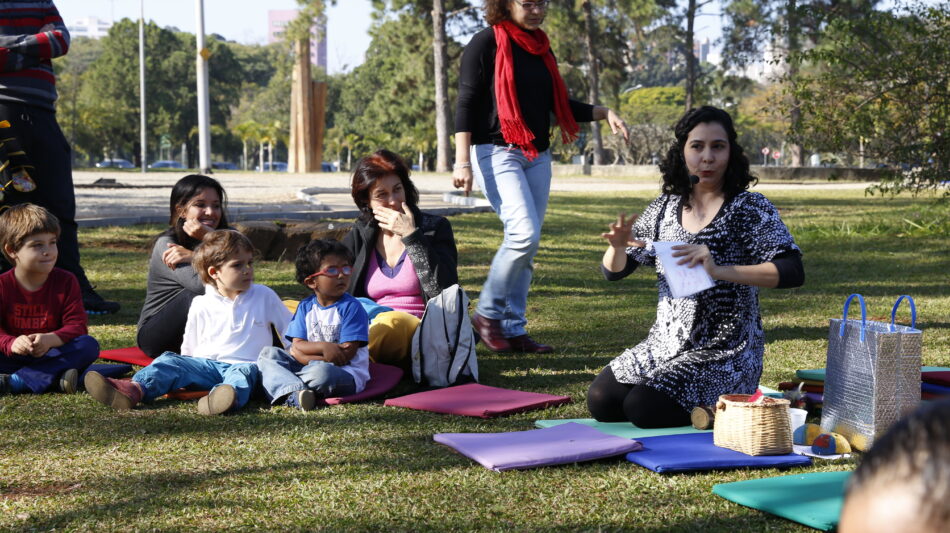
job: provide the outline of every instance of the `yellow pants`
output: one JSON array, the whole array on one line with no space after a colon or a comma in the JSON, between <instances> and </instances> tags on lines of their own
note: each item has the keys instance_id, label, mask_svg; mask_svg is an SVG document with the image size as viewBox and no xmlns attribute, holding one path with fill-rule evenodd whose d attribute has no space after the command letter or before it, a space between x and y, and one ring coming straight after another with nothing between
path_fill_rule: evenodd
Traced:
<instances>
[{"instance_id":1,"label":"yellow pants","mask_svg":"<svg viewBox=\"0 0 950 533\"><path fill-rule=\"evenodd\" d=\"M421 320L413 315L399 311L380 312L369 325L369 352L370 358L373 362L397 366L408 372L411 367L411 343L413 335ZM299 304L298 300L284 300L285 305L293 314Z\"/></svg>"},{"instance_id":2,"label":"yellow pants","mask_svg":"<svg viewBox=\"0 0 950 533\"><path fill-rule=\"evenodd\" d=\"M405 371L409 371L411 367L411 343L413 335L421 320L413 315L399 311L390 311L377 314L369 328L369 353L371 360L377 363L387 364L400 367Z\"/></svg>"}]
</instances>

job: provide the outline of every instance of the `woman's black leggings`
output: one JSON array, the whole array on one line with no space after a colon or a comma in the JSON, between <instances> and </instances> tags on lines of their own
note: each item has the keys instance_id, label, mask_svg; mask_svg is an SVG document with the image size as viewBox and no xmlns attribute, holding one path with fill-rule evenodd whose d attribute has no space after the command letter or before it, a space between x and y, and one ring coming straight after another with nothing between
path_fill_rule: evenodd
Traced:
<instances>
[{"instance_id":1,"label":"woman's black leggings","mask_svg":"<svg viewBox=\"0 0 950 533\"><path fill-rule=\"evenodd\" d=\"M588 393L588 408L595 419L601 422L630 422L640 428L660 428L690 425L690 414L666 394L656 389L643 385L631 385L618 382L609 365L603 369L590 386Z\"/></svg>"}]
</instances>

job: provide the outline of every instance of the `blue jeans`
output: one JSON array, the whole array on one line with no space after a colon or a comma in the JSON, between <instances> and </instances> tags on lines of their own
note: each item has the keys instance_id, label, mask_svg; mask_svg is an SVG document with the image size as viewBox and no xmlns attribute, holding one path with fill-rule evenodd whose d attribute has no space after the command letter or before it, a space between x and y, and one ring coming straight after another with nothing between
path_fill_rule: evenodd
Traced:
<instances>
[{"instance_id":1,"label":"blue jeans","mask_svg":"<svg viewBox=\"0 0 950 533\"><path fill-rule=\"evenodd\" d=\"M99 353L99 343L92 337L88 335L81 335L57 348L50 349L44 356L37 358L25 356L16 356L6 357L0 354L0 373L11 374L16 374L33 394L38 394L50 389L53 384L66 370L76 369L81 373L90 365L98 359Z\"/></svg>"},{"instance_id":2,"label":"blue jeans","mask_svg":"<svg viewBox=\"0 0 950 533\"><path fill-rule=\"evenodd\" d=\"M257 363L261 371L263 386L268 398L272 404L276 404L290 394L297 391L311 389L319 396L325 398L351 395L356 393L355 380L349 373L334 364L317 360L311 361L306 365L302 365L285 350L274 347L266 347L261 352Z\"/></svg>"},{"instance_id":3,"label":"blue jeans","mask_svg":"<svg viewBox=\"0 0 950 533\"><path fill-rule=\"evenodd\" d=\"M472 147L472 155L474 178L504 225L504 239L493 260L476 308L478 314L489 319L500 320L504 337L513 337L525 334L527 298L533 270L533 259L539 247L542 225L547 207L551 180L551 155L549 150L540 153L535 160L529 162L520 149L481 143Z\"/></svg>"},{"instance_id":4,"label":"blue jeans","mask_svg":"<svg viewBox=\"0 0 950 533\"><path fill-rule=\"evenodd\" d=\"M140 384L144 391L143 401L150 401L171 391L186 387L202 390L212 389L219 384L230 384L235 390L236 398L235 408L243 407L248 401L259 380L260 373L255 363L229 363L197 357L184 356L170 352L166 352L133 376L132 380Z\"/></svg>"}]
</instances>

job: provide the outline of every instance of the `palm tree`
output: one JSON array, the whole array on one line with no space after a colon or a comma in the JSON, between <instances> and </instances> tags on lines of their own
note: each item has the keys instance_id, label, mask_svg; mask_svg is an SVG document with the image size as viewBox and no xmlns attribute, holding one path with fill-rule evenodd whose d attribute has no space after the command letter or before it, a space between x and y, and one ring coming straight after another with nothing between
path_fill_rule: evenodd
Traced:
<instances>
[{"instance_id":1,"label":"palm tree","mask_svg":"<svg viewBox=\"0 0 950 533\"><path fill-rule=\"evenodd\" d=\"M234 131L238 135L242 142L243 151L242 160L242 166L245 171L248 169L248 141L258 141L262 134L262 126L254 120L248 120L234 127Z\"/></svg>"}]
</instances>

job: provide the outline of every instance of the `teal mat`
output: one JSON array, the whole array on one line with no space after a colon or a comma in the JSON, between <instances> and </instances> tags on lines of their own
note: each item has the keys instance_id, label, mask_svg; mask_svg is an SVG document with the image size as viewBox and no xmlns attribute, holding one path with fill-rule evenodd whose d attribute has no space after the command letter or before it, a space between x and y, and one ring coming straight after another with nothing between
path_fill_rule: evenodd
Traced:
<instances>
[{"instance_id":1,"label":"teal mat","mask_svg":"<svg viewBox=\"0 0 950 533\"><path fill-rule=\"evenodd\" d=\"M671 428L645 429L637 427L627 422L606 423L600 422L593 419L564 419L562 420L537 420L535 423L536 427L543 428L547 428L567 423L578 423L592 427L604 433L620 437L634 439L644 437L648 437L681 434L688 433L700 433L709 432L712 430L698 430L690 426L677 427Z\"/></svg>"},{"instance_id":2,"label":"teal mat","mask_svg":"<svg viewBox=\"0 0 950 533\"><path fill-rule=\"evenodd\" d=\"M825 381L825 371L824 367L819 369L814 369L796 370L796 377L799 379L803 379L819 381ZM950 367L922 366L921 370L922 372L941 371L950 371Z\"/></svg>"},{"instance_id":3,"label":"teal mat","mask_svg":"<svg viewBox=\"0 0 950 533\"><path fill-rule=\"evenodd\" d=\"M851 472L815 472L713 485L712 492L730 501L775 515L816 529L828 531L837 527L843 503L845 483Z\"/></svg>"}]
</instances>

